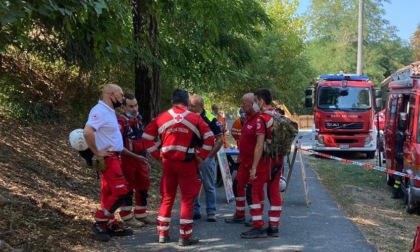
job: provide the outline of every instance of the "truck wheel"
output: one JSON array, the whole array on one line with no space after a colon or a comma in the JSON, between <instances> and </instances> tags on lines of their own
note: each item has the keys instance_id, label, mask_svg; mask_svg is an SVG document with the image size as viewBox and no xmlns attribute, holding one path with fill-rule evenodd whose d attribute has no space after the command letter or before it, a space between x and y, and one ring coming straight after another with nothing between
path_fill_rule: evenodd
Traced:
<instances>
[{"instance_id":1,"label":"truck wheel","mask_svg":"<svg viewBox=\"0 0 420 252\"><path fill-rule=\"evenodd\" d=\"M375 151L368 151L370 152L366 152L367 159L371 159L375 158Z\"/></svg>"},{"instance_id":2,"label":"truck wheel","mask_svg":"<svg viewBox=\"0 0 420 252\"><path fill-rule=\"evenodd\" d=\"M414 201L413 203L412 200L410 196L410 188L409 186L405 194L404 195L404 202L406 205L406 211L408 214L412 214L416 211L417 207L417 205Z\"/></svg>"}]
</instances>

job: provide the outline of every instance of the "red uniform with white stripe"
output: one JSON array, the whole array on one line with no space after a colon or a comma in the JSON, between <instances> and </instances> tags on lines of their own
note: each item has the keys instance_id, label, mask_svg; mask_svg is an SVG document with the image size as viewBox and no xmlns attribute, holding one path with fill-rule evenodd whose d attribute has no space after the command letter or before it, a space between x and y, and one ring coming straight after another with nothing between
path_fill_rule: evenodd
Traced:
<instances>
[{"instance_id":1,"label":"red uniform with white stripe","mask_svg":"<svg viewBox=\"0 0 420 252\"><path fill-rule=\"evenodd\" d=\"M120 209L120 218L125 221L132 219L134 217L140 220L147 216L147 203L148 191L151 186L149 172L149 166L141 162L137 159L129 156L122 155L121 159L122 161L122 170L129 186L130 194L134 194L135 203L134 212L132 212L133 204L132 197L129 197L125 203ZM146 152L142 138L141 139L144 128L140 115L131 118L125 115L123 115L118 118L119 127L123 138L124 146L126 149L136 154L145 156Z\"/></svg>"},{"instance_id":2,"label":"red uniform with white stripe","mask_svg":"<svg viewBox=\"0 0 420 252\"><path fill-rule=\"evenodd\" d=\"M270 209L268 213L269 217L269 225L275 227L279 226L280 217L282 209L282 203L280 191L280 179L283 163L283 158L279 158L278 162L274 157L273 159L263 156L260 160L257 167L255 180L250 181L251 189L251 203L249 203L250 211L254 228L260 228L264 226L264 222L262 218L263 214L261 202L262 201L261 194L264 190L264 184L267 183L267 193L270 203ZM260 114L260 120L257 121L256 135L262 134L266 134L266 139L269 143L271 140L271 131L274 121L273 116L277 113L274 109L269 109ZM277 173L273 174L271 173L276 165L280 168ZM260 121L264 119L264 122Z\"/></svg>"},{"instance_id":3,"label":"red uniform with white stripe","mask_svg":"<svg viewBox=\"0 0 420 252\"><path fill-rule=\"evenodd\" d=\"M198 163L194 156L198 156L203 160L207 157L214 143L214 136L207 124L200 116L187 110L186 107L178 105L161 114L148 125L143 134L143 138L147 151L156 159L162 159L162 166L163 170L161 180L160 189L162 200L158 215L157 222L158 235L163 236L168 235L172 208L175 200L178 184L181 192L180 238L191 238L193 223L193 206L194 200L200 189L201 183L198 179ZM195 135L196 140L202 140L202 146L199 142L196 147L191 147L194 136ZM154 141L160 135L161 144Z\"/></svg>"},{"instance_id":4,"label":"red uniform with white stripe","mask_svg":"<svg viewBox=\"0 0 420 252\"><path fill-rule=\"evenodd\" d=\"M241 217L245 217L245 197L246 193L245 188L249 182L250 176L250 169L251 171L254 156L254 152L256 145L257 121L261 126L262 122L262 118L261 118L259 113L255 113L253 116L247 117L241 131L240 146L240 153L238 159L241 159L241 163L235 180L236 184L236 193L235 197L236 209L236 216ZM262 203L264 200L264 190L260 196ZM258 173L255 175L259 176Z\"/></svg>"}]
</instances>

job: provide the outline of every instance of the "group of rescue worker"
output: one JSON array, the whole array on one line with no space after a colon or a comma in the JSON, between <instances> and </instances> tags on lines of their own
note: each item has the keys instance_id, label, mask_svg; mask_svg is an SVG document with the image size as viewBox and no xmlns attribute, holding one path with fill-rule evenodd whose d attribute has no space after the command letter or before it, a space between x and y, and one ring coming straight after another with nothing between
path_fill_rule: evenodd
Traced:
<instances>
[{"instance_id":1,"label":"group of rescue worker","mask_svg":"<svg viewBox=\"0 0 420 252\"><path fill-rule=\"evenodd\" d=\"M200 240L192 235L194 220L201 219L199 195L202 186L206 200L207 222L216 222L216 191L215 186L217 174L216 156L222 146L227 147L226 136L226 120L220 115L218 106L213 104L211 113L204 110L204 99L197 95L190 96L186 90L176 89L171 96L171 108L157 116L146 127L143 123L135 96L131 94L124 94L120 86L113 84L106 84L103 88L101 99L90 111L84 130L84 134L87 145L94 155L96 162L102 162L105 168L99 171L101 181L100 202L101 208L94 213L95 222L91 228L96 238L101 241L108 241L114 236L124 236L133 235L132 229L123 226L135 228L150 224L157 225L158 243L170 242L169 232L173 206L179 186L181 196L180 229L178 244L182 246L197 244ZM270 130L273 124L273 118L278 112L271 107L272 95L268 89L259 89L254 93L243 94L241 105L241 116L231 129L240 151L236 161L240 165L233 183L236 206L236 210L232 218L226 218L224 222L245 224L253 227L248 231L241 233L242 238L261 238L269 236L277 237L282 205L279 182L284 160L264 156L263 143L271 139ZM150 186L150 166L147 153L162 164L162 173L160 185L161 202L156 221L147 217L147 199ZM267 184L267 194L270 204L268 213L269 219L266 227L263 217L265 195L264 188ZM245 222L245 199L250 209L251 222ZM119 222L115 215L117 208L123 224ZM115 115L118 107L122 107L121 115Z\"/></svg>"}]
</instances>

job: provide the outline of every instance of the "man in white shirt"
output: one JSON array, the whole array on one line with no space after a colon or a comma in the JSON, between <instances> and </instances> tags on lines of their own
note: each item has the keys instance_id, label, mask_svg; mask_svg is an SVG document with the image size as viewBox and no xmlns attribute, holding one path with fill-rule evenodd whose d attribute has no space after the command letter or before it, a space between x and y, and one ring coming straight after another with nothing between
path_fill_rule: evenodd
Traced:
<instances>
[{"instance_id":1,"label":"man in white shirt","mask_svg":"<svg viewBox=\"0 0 420 252\"><path fill-rule=\"evenodd\" d=\"M106 84L103 89L101 100L92 109L89 114L88 120L84 129L84 136L89 148L94 154L97 160L96 162L105 164L104 169L98 171L101 178L101 190L100 197L101 209L95 212L95 223L92 227L92 230L95 234L97 239L101 241L109 241L112 236L125 236L134 234L131 229L124 229L115 217L114 212L126 201L129 196L129 192L126 181L122 172L120 155L123 150L123 143L115 111L115 108L121 107L124 97L122 88L115 84Z\"/></svg>"}]
</instances>

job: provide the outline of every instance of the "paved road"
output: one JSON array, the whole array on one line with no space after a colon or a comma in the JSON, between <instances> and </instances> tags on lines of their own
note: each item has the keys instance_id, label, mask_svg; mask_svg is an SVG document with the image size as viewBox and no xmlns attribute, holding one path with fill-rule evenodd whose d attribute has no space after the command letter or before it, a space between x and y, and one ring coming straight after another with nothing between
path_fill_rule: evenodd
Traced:
<instances>
[{"instance_id":1,"label":"paved road","mask_svg":"<svg viewBox=\"0 0 420 252\"><path fill-rule=\"evenodd\" d=\"M164 244L157 243L156 227L148 227L136 231L133 237L112 240L109 244L109 251L323 251L338 251L343 252L366 251L378 251L374 247L368 244L359 229L337 207L306 162L305 154L303 160L305 167L311 203L310 207L306 206L299 158L296 159L286 198L283 204L283 212L281 218L280 237L276 238L268 237L269 238L245 240L240 238L240 233L250 229L240 224L224 224L224 217L230 217L234 212L234 202L227 203L223 187L218 188L218 221L214 223L209 223L204 220L196 221L193 234L200 238L200 244L188 247L179 247L177 243L179 230L179 204L175 205L170 232L172 237L171 242ZM303 147L308 147L309 132L301 132L303 139ZM205 207L201 212L205 218Z\"/></svg>"}]
</instances>

